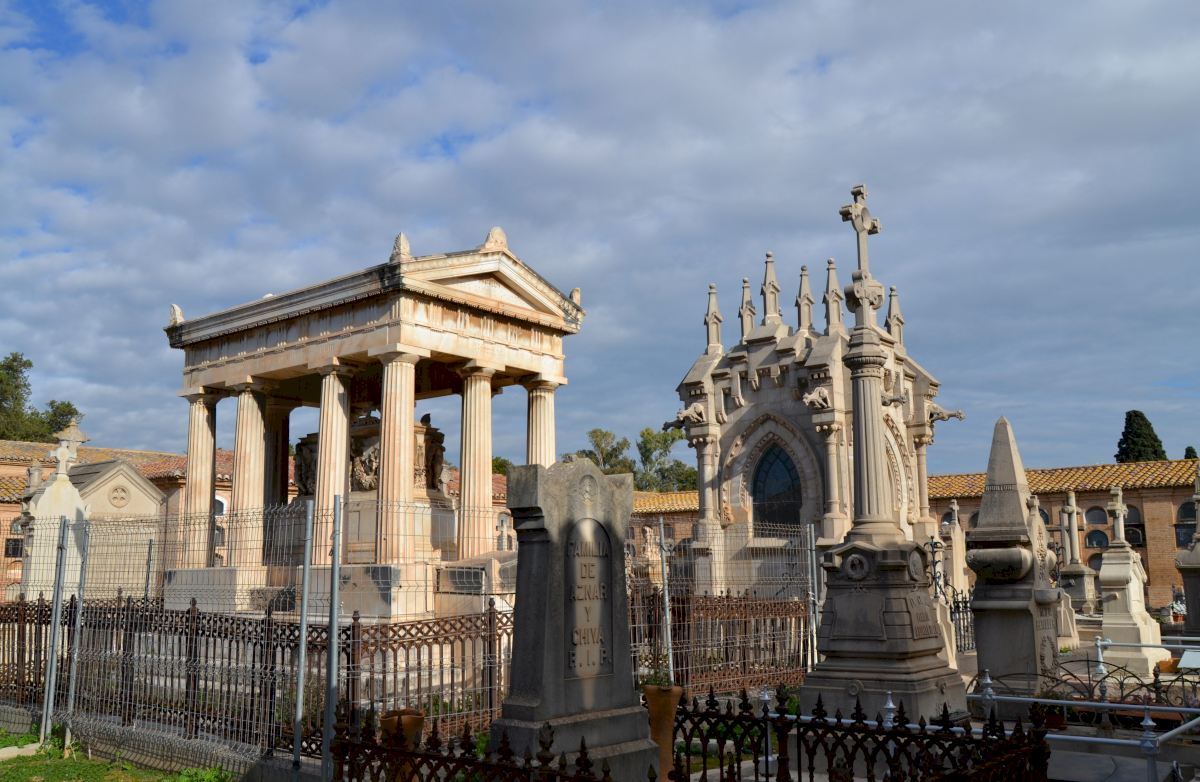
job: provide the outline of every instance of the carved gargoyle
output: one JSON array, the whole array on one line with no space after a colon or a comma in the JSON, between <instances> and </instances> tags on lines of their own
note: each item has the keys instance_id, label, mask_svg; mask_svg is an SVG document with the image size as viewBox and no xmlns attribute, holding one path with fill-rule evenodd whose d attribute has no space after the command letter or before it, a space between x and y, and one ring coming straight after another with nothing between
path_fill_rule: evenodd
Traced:
<instances>
[{"instance_id":1,"label":"carved gargoyle","mask_svg":"<svg viewBox=\"0 0 1200 782\"><path fill-rule=\"evenodd\" d=\"M704 406L701 402L694 402L690 406L680 409L673 420L664 423L662 427L663 432L672 429L681 429L687 425L694 425L706 423L706 418Z\"/></svg>"},{"instance_id":2,"label":"carved gargoyle","mask_svg":"<svg viewBox=\"0 0 1200 782\"><path fill-rule=\"evenodd\" d=\"M819 386L812 391L802 396L801 401L808 407L813 410L827 410L831 408L832 404L831 397L828 388L824 386Z\"/></svg>"},{"instance_id":3,"label":"carved gargoyle","mask_svg":"<svg viewBox=\"0 0 1200 782\"><path fill-rule=\"evenodd\" d=\"M946 421L953 418L961 421L965 420L965 413L961 410L948 411L933 401L927 402L928 418L930 423L942 421Z\"/></svg>"}]
</instances>

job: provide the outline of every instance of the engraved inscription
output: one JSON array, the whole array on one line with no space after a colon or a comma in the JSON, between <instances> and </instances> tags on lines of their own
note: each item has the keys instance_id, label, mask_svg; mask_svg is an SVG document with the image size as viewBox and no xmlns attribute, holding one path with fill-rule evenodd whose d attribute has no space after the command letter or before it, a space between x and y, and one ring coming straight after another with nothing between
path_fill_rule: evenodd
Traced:
<instances>
[{"instance_id":1,"label":"engraved inscription","mask_svg":"<svg viewBox=\"0 0 1200 782\"><path fill-rule=\"evenodd\" d=\"M612 673L612 601L609 593L612 573L610 540L604 528L594 520L585 518L576 523L567 537L565 549L565 627L566 677L579 678Z\"/></svg>"},{"instance_id":2,"label":"engraved inscription","mask_svg":"<svg viewBox=\"0 0 1200 782\"><path fill-rule=\"evenodd\" d=\"M923 600L921 596L910 595L906 598L913 629L913 638L918 639L938 636L939 632L936 619L927 598Z\"/></svg>"}]
</instances>

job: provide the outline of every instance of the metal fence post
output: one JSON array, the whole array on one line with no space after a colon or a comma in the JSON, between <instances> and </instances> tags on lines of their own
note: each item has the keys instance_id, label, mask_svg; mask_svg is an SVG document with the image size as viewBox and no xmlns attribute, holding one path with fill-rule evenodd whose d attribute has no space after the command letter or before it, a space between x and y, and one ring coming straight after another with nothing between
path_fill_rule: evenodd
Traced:
<instances>
[{"instance_id":1,"label":"metal fence post","mask_svg":"<svg viewBox=\"0 0 1200 782\"><path fill-rule=\"evenodd\" d=\"M672 625L672 617L671 613L668 566L666 556L668 550L665 537L663 517L659 514L658 521L660 564L662 570L663 588L664 620L664 637L668 676L672 685L676 683L673 654Z\"/></svg>"},{"instance_id":2,"label":"metal fence post","mask_svg":"<svg viewBox=\"0 0 1200 782\"><path fill-rule=\"evenodd\" d=\"M46 666L43 708L39 739L44 744L49 731L54 712L54 703L56 696L59 632L59 625L61 618L62 598L68 523L64 515L60 520L55 573L55 581L50 621L50 635Z\"/></svg>"},{"instance_id":3,"label":"metal fence post","mask_svg":"<svg viewBox=\"0 0 1200 782\"><path fill-rule=\"evenodd\" d=\"M494 597L489 597L486 615L486 630L484 670L487 709L490 719L494 718L499 701L499 678L498 674L499 660L498 618Z\"/></svg>"},{"instance_id":4,"label":"metal fence post","mask_svg":"<svg viewBox=\"0 0 1200 782\"><path fill-rule=\"evenodd\" d=\"M186 737L190 739L196 737L198 733L198 721L197 712L199 688L199 645L198 641L199 619L199 612L196 598L192 596L187 614L187 636L185 644L186 664L185 692L188 714L186 726Z\"/></svg>"},{"instance_id":5,"label":"metal fence post","mask_svg":"<svg viewBox=\"0 0 1200 782\"><path fill-rule=\"evenodd\" d=\"M297 677L294 720L293 725L293 774L298 778L301 762L307 667L309 588L313 540L313 527L314 523L313 500L305 500L305 525L300 604L300 622L297 655Z\"/></svg>"},{"instance_id":6,"label":"metal fence post","mask_svg":"<svg viewBox=\"0 0 1200 782\"><path fill-rule=\"evenodd\" d=\"M322 733L322 779L332 779L332 760L331 749L335 720L335 715L338 698L339 638L340 567L341 547L342 497L336 495L333 505L331 563L330 574L328 642L326 666L326 696Z\"/></svg>"},{"instance_id":7,"label":"metal fence post","mask_svg":"<svg viewBox=\"0 0 1200 782\"><path fill-rule=\"evenodd\" d=\"M71 720L73 716L76 692L79 657L79 651L82 641L82 619L84 611L84 603L87 565L90 546L90 524L85 520L82 524L81 558L73 626L73 642L71 646L71 658L66 712L68 716L64 736L64 749L71 745Z\"/></svg>"},{"instance_id":8,"label":"metal fence post","mask_svg":"<svg viewBox=\"0 0 1200 782\"><path fill-rule=\"evenodd\" d=\"M1159 751L1159 746L1155 731L1156 724L1150 715L1149 705L1144 705L1144 718L1140 724L1143 729L1141 740L1141 748L1146 757L1146 766L1147 782L1157 782L1160 778L1157 773L1157 758Z\"/></svg>"},{"instance_id":9,"label":"metal fence post","mask_svg":"<svg viewBox=\"0 0 1200 782\"><path fill-rule=\"evenodd\" d=\"M28 648L27 637L28 603L26 596L23 592L19 594L17 606L17 626L16 630L17 656L16 685L16 698L18 705L24 704L26 697L26 689L28 681Z\"/></svg>"}]
</instances>

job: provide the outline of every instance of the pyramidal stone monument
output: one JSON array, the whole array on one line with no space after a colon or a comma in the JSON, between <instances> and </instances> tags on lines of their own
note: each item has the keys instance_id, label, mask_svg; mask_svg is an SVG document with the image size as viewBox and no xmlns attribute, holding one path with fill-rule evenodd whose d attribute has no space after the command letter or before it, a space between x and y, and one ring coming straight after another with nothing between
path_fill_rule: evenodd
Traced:
<instances>
[{"instance_id":1,"label":"pyramidal stone monument","mask_svg":"<svg viewBox=\"0 0 1200 782\"><path fill-rule=\"evenodd\" d=\"M1103 616L1101 632L1104 638L1117 643L1144 644L1161 644L1161 633L1159 625L1148 613L1145 606L1145 586L1148 578L1140 556L1125 539L1124 526L1127 510L1120 487L1112 487L1110 501L1106 508L1113 521L1113 539L1103 555L1099 579L1103 597ZM1170 658L1170 651L1159 648L1111 647L1103 654L1107 663L1125 668L1141 677L1152 677L1156 662Z\"/></svg>"},{"instance_id":2,"label":"pyramidal stone monument","mask_svg":"<svg viewBox=\"0 0 1200 782\"><path fill-rule=\"evenodd\" d=\"M1037 498L1031 493L1010 422L1001 416L995 426L977 527L967 533L967 564L977 575L971 603L974 618L979 671L988 670L992 677L1000 677L1017 691L1032 695L1043 688L1043 678L1052 677L1058 660L1059 609L1065 597L1063 591L1051 585L1050 575L1057 558L1048 545L1048 535L1039 515Z\"/></svg>"},{"instance_id":3,"label":"pyramidal stone monument","mask_svg":"<svg viewBox=\"0 0 1200 782\"><path fill-rule=\"evenodd\" d=\"M910 715L937 716L946 704L953 718L966 718L965 688L959 674L941 655L944 643L930 591L928 554L923 545L905 538L892 499L884 439L883 406L891 401L885 399L883 377L886 358L875 316L884 299L884 287L870 275L867 237L880 231L880 224L867 210L865 185L852 188L853 202L839 210L844 222L850 222L857 236L858 266L845 293L856 319L845 361L852 375L854 519L844 542L824 553L827 591L818 632L818 650L823 656L800 689L801 711L811 711L819 696L828 712L850 713L858 700L867 714L881 713L889 694Z\"/></svg>"}]
</instances>

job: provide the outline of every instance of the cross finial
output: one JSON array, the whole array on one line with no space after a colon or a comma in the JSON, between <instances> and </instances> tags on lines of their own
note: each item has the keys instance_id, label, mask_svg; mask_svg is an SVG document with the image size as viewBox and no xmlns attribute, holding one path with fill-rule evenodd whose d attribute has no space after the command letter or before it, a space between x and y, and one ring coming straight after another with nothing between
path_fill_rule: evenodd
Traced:
<instances>
[{"instance_id":1,"label":"cross finial","mask_svg":"<svg viewBox=\"0 0 1200 782\"><path fill-rule=\"evenodd\" d=\"M878 219L871 216L866 204L867 188L863 183L852 188L851 193L854 199L853 203L843 206L839 212L844 222L850 222L857 235L858 267L863 276L869 276L869 265L867 236L880 233L880 223Z\"/></svg>"}]
</instances>

